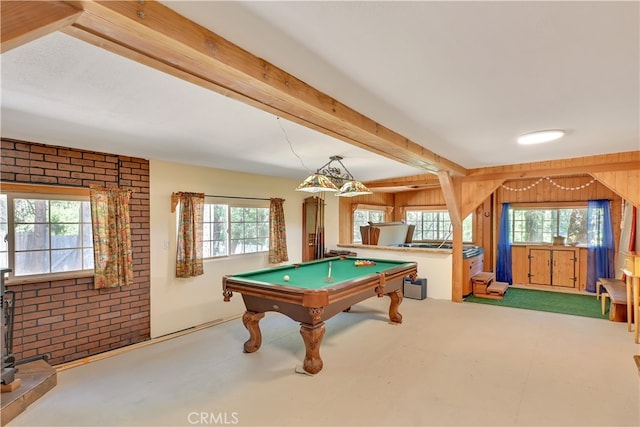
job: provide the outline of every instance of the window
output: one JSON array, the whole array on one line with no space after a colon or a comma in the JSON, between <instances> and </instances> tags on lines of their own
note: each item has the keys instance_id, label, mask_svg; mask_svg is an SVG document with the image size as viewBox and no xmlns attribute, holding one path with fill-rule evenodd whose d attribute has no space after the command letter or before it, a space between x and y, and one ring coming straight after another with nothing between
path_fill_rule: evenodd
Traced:
<instances>
[{"instance_id":1,"label":"window","mask_svg":"<svg viewBox=\"0 0 640 427\"><path fill-rule=\"evenodd\" d=\"M217 204L205 203L204 211L203 248L203 256L206 258L253 253L269 251L269 208L256 207L233 206L226 204Z\"/></svg>"},{"instance_id":2,"label":"window","mask_svg":"<svg viewBox=\"0 0 640 427\"><path fill-rule=\"evenodd\" d=\"M442 210L407 210L405 214L405 223L415 226L413 237L413 241L441 241L452 240L453 228L450 219L448 211ZM473 242L473 214L469 214L463 221L462 227L463 229L463 242Z\"/></svg>"},{"instance_id":3,"label":"window","mask_svg":"<svg viewBox=\"0 0 640 427\"><path fill-rule=\"evenodd\" d=\"M6 194L0 194L0 268L6 268L9 266L8 249L8 211L7 206L8 206Z\"/></svg>"},{"instance_id":4,"label":"window","mask_svg":"<svg viewBox=\"0 0 640 427\"><path fill-rule=\"evenodd\" d=\"M567 238L567 243L587 243L587 207L565 208L524 208L512 207L510 211L511 237L513 243L553 243L553 236L563 236ZM601 228L602 215L599 215L595 227Z\"/></svg>"},{"instance_id":5,"label":"window","mask_svg":"<svg viewBox=\"0 0 640 427\"><path fill-rule=\"evenodd\" d=\"M93 269L94 263L90 203L87 197L61 196L34 194L25 195L8 193L0 197L0 230L3 238L0 247L0 267L11 268L13 276L59 273Z\"/></svg>"},{"instance_id":6,"label":"window","mask_svg":"<svg viewBox=\"0 0 640 427\"><path fill-rule=\"evenodd\" d=\"M384 222L385 220L385 210L367 209L355 209L353 216L353 243L361 243L362 239L360 231L360 226L367 226L369 222L375 223Z\"/></svg>"}]
</instances>

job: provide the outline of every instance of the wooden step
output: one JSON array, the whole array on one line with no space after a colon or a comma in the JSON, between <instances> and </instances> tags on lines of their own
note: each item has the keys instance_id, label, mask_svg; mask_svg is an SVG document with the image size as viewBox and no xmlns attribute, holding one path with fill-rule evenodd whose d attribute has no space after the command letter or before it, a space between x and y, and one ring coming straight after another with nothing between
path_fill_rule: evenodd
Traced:
<instances>
[{"instance_id":1,"label":"wooden step","mask_svg":"<svg viewBox=\"0 0 640 427\"><path fill-rule=\"evenodd\" d=\"M1 402L1 418L0 422L3 426L25 410L30 405L54 387L57 383L57 371L44 360L38 360L31 362L15 366L17 370L15 382L19 384L13 391L3 392ZM7 387L8 390L14 387Z\"/></svg>"}]
</instances>

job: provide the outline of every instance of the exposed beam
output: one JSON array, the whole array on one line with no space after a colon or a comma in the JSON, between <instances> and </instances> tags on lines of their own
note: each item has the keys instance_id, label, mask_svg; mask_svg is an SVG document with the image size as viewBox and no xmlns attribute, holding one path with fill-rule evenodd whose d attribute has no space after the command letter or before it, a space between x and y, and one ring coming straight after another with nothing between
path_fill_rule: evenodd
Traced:
<instances>
[{"instance_id":1,"label":"exposed beam","mask_svg":"<svg viewBox=\"0 0 640 427\"><path fill-rule=\"evenodd\" d=\"M466 175L466 169L370 119L266 61L253 55L205 28L198 25L156 1L99 1L63 1L83 10L83 14L73 23L73 31L67 30L68 33L98 44L100 39L107 41L101 46L131 58L148 58L142 61L167 73L167 67L178 70L170 74L188 76L188 80L238 99L269 112L282 112L287 118L351 144L410 166L433 173L444 170L456 175Z\"/></svg>"},{"instance_id":2,"label":"exposed beam","mask_svg":"<svg viewBox=\"0 0 640 427\"><path fill-rule=\"evenodd\" d=\"M484 202L505 181L502 179L492 179L484 180L466 181L460 178L455 178L452 180L460 182L460 198L461 202L460 207L460 212L461 218L464 218Z\"/></svg>"},{"instance_id":3,"label":"exposed beam","mask_svg":"<svg viewBox=\"0 0 640 427\"><path fill-rule=\"evenodd\" d=\"M365 182L365 185L370 188L404 187L408 188L413 187L417 189L427 188L437 186L439 186L439 178L433 174L424 174L420 175L417 175L402 177L371 181Z\"/></svg>"},{"instance_id":4,"label":"exposed beam","mask_svg":"<svg viewBox=\"0 0 640 427\"><path fill-rule=\"evenodd\" d=\"M463 282L462 284L464 273L463 248L463 232L462 225L461 223L457 225L453 225L452 248L452 292L451 297L453 302L463 302Z\"/></svg>"},{"instance_id":5,"label":"exposed beam","mask_svg":"<svg viewBox=\"0 0 640 427\"><path fill-rule=\"evenodd\" d=\"M506 179L531 178L545 176L566 176L596 172L620 171L627 170L638 170L640 163L640 151L627 152L575 158L553 160L474 169L469 170L467 176L460 178L466 180L485 179Z\"/></svg>"},{"instance_id":6,"label":"exposed beam","mask_svg":"<svg viewBox=\"0 0 640 427\"><path fill-rule=\"evenodd\" d=\"M70 5L61 2L39 1L2 1L0 5L1 24L0 49L2 53L71 25L82 13L82 11Z\"/></svg>"},{"instance_id":7,"label":"exposed beam","mask_svg":"<svg viewBox=\"0 0 640 427\"><path fill-rule=\"evenodd\" d=\"M456 176L455 179L464 182L472 183L481 181L498 180L508 180L534 178L545 176L553 177L560 176L582 175L592 173L615 172L627 171L632 172L640 169L640 151L634 151L620 153L536 162L483 168L469 169L466 176ZM373 187L415 186L434 183L434 174L422 174L398 178L393 178L368 182L366 184Z\"/></svg>"},{"instance_id":8,"label":"exposed beam","mask_svg":"<svg viewBox=\"0 0 640 427\"><path fill-rule=\"evenodd\" d=\"M590 174L604 185L626 200L630 201L635 207L640 207L640 165L638 165L635 171L614 171L595 173Z\"/></svg>"},{"instance_id":9,"label":"exposed beam","mask_svg":"<svg viewBox=\"0 0 640 427\"><path fill-rule=\"evenodd\" d=\"M460 211L460 204L459 200L460 198L459 191L457 191L450 175L447 171L439 171L438 176L450 218L450 220L453 226L461 226L462 223Z\"/></svg>"}]
</instances>

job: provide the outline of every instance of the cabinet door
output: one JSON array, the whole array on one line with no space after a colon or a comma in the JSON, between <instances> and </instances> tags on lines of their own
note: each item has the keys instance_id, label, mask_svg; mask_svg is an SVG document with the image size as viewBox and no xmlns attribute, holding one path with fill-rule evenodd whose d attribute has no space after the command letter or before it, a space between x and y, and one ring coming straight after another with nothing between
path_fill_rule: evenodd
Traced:
<instances>
[{"instance_id":1,"label":"cabinet door","mask_svg":"<svg viewBox=\"0 0 640 427\"><path fill-rule=\"evenodd\" d=\"M575 288L577 281L577 271L576 267L577 261L577 257L575 251L571 250L554 250L552 256L552 285L557 286Z\"/></svg>"},{"instance_id":2,"label":"cabinet door","mask_svg":"<svg viewBox=\"0 0 640 427\"><path fill-rule=\"evenodd\" d=\"M533 248L529 250L528 258L529 258L529 284L551 285L551 271L550 267L551 261L551 251L547 249L533 249Z\"/></svg>"}]
</instances>

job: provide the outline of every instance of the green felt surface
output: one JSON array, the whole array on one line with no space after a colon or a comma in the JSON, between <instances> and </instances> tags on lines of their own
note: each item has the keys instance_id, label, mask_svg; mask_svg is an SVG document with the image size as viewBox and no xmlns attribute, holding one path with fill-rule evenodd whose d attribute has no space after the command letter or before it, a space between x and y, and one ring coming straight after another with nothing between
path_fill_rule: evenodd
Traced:
<instances>
[{"instance_id":1,"label":"green felt surface","mask_svg":"<svg viewBox=\"0 0 640 427\"><path fill-rule=\"evenodd\" d=\"M342 259L335 258L303 263L297 268L293 265L279 267L232 275L236 278L241 278L273 285L282 285L310 289L321 289L339 284L343 282L390 270L397 267L408 265L408 263L402 261L382 260L376 259L374 266L355 266L354 262L360 258L350 258ZM332 265L331 282L324 281L328 275L329 261ZM289 275L289 281L284 280L285 275Z\"/></svg>"}]
</instances>

